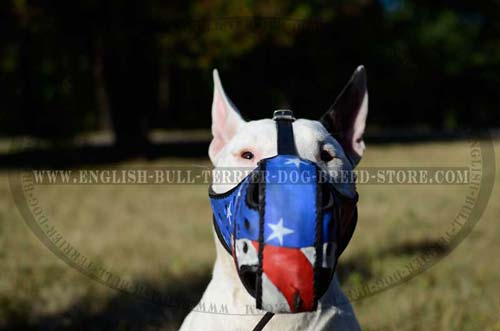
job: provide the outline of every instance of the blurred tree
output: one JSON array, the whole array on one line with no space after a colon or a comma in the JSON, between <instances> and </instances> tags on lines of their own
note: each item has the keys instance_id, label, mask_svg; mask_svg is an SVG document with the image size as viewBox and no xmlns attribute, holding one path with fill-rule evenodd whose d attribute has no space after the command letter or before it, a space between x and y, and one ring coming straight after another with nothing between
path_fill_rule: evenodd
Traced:
<instances>
[{"instance_id":1,"label":"blurred tree","mask_svg":"<svg viewBox=\"0 0 500 331\"><path fill-rule=\"evenodd\" d=\"M500 119L495 110L498 104L496 93L500 78L496 73L500 68L500 3L490 0L471 3L463 0L453 1L374 0L301 2L280 0L233 2L210 0L199 2L169 2L150 0L139 3L130 0L47 1L9 0L0 3L0 94L0 130L6 134L29 134L55 138L69 137L83 130L113 127L117 145L128 150L142 151L147 145L147 135L150 127L185 128L208 127L211 92L211 69L218 66L231 96L244 113L257 117L268 116L273 107L292 106L299 116L317 117L328 107L357 64L364 63L369 73L371 97L370 127L408 127L439 130L500 125Z\"/></svg>"},{"instance_id":2,"label":"blurred tree","mask_svg":"<svg viewBox=\"0 0 500 331\"><path fill-rule=\"evenodd\" d=\"M48 19L46 8L18 0L3 4L2 15L8 23L3 31L2 42L2 50L0 57L2 80L2 109L13 122L6 122L2 129L10 133L22 133L54 138L59 141L83 129L93 122L88 111L92 109L93 97L89 93L92 89L92 79L89 74L90 64L87 57L80 51L86 48L87 38L69 38L54 18Z\"/></svg>"}]
</instances>

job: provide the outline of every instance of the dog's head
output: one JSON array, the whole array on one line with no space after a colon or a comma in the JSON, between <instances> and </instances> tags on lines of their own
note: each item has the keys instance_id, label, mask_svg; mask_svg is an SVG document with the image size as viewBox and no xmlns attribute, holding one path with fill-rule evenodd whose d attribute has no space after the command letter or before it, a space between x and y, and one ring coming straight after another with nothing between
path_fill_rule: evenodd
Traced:
<instances>
[{"instance_id":1,"label":"dog's head","mask_svg":"<svg viewBox=\"0 0 500 331\"><path fill-rule=\"evenodd\" d=\"M213 139L208 152L217 172L221 168L236 168L255 169L248 175L239 171L232 171L232 180L213 183L210 193L215 229L220 241L233 258L241 281L250 294L256 298L256 306L271 312L302 312L316 309L319 299L329 286L339 257L351 239L357 220L357 194L353 183L341 183L333 176L327 175L328 183L321 180L323 174L340 174L351 171L360 160L364 150L363 134L366 120L368 99L364 67L359 67L330 110L318 121L295 119L289 110L276 111L274 118L247 122L242 119L236 108L224 92L218 74L214 71L215 88L212 110L213 121L212 126ZM300 181L292 180L292 175L299 175Z\"/></svg>"},{"instance_id":2,"label":"dog's head","mask_svg":"<svg viewBox=\"0 0 500 331\"><path fill-rule=\"evenodd\" d=\"M319 121L304 119L299 119L293 123L294 137L297 150L300 157L315 162L322 167L331 170L351 170L361 160L365 147L363 137L368 109L368 96L365 70L363 66L359 66L334 103ZM215 168L224 167L256 167L259 161L277 154L277 132L275 122L270 119L247 121L243 120L239 112L224 91L218 73L214 69L214 91L212 109L212 130L213 138L209 148L209 156ZM213 184L213 188L218 194L227 191L237 184L233 182ZM353 190L352 185L339 185L339 189L348 193Z\"/></svg>"}]
</instances>

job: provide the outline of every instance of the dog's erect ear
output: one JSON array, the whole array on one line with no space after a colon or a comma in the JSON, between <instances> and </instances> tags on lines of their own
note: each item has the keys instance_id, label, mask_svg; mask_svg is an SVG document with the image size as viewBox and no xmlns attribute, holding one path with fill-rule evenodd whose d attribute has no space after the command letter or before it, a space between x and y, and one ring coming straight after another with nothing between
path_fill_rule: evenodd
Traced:
<instances>
[{"instance_id":1,"label":"dog's erect ear","mask_svg":"<svg viewBox=\"0 0 500 331\"><path fill-rule=\"evenodd\" d=\"M366 72L364 66L359 66L355 71L349 81L330 108L322 117L320 121L327 129L340 143L351 160L357 165L365 149L363 138L368 110L368 96Z\"/></svg>"},{"instance_id":2,"label":"dog's erect ear","mask_svg":"<svg viewBox=\"0 0 500 331\"><path fill-rule=\"evenodd\" d=\"M230 139L232 138L244 122L237 109L225 93L219 78L218 71L214 69L213 74L214 86L214 90L212 108L212 127L211 127L213 138L210 144L209 151L209 157L214 164L219 153Z\"/></svg>"}]
</instances>

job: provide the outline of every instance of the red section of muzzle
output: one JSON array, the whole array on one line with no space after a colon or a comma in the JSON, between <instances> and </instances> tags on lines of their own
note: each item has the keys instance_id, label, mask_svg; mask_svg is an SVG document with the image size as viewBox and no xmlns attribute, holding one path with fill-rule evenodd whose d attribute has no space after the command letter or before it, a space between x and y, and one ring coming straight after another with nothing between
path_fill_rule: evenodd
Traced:
<instances>
[{"instance_id":1,"label":"red section of muzzle","mask_svg":"<svg viewBox=\"0 0 500 331\"><path fill-rule=\"evenodd\" d=\"M306 311L310 311L314 309L314 267L300 249L265 245L263 252L263 272L268 278L283 295L286 299L290 308L293 313ZM255 248L258 250L258 242L252 242Z\"/></svg>"}]
</instances>

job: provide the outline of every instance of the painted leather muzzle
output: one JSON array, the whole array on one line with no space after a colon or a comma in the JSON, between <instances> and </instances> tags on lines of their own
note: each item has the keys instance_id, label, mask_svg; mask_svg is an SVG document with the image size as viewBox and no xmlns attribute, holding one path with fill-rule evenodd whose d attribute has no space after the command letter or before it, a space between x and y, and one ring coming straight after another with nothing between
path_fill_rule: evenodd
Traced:
<instances>
[{"instance_id":1,"label":"painted leather muzzle","mask_svg":"<svg viewBox=\"0 0 500 331\"><path fill-rule=\"evenodd\" d=\"M214 217L214 227L221 243L233 257L240 279L247 290L256 300L256 307L269 312L278 313L292 313L312 311L317 308L318 301L328 288L332 279L338 258L345 248L353 234L357 219L357 193L354 199L343 196L335 189L330 177L313 162L298 157L295 148L292 125L294 115L289 111L276 111L274 118L277 122L278 134L278 155L260 161L257 167L234 188L224 194L217 194L210 188L209 194Z\"/></svg>"}]
</instances>

